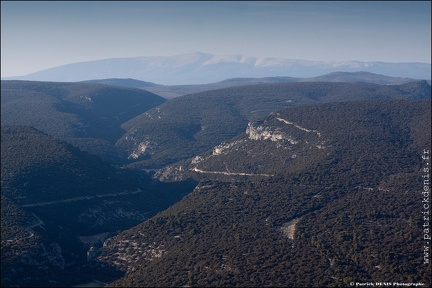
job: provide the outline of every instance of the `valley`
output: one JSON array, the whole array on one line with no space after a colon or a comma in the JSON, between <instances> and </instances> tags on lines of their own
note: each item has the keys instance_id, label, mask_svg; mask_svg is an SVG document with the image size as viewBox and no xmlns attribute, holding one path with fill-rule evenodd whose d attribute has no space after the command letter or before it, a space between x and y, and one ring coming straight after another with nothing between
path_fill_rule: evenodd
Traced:
<instances>
[{"instance_id":1,"label":"valley","mask_svg":"<svg viewBox=\"0 0 432 288\"><path fill-rule=\"evenodd\" d=\"M429 266L422 264L421 202L417 196L423 169L421 156L425 148L431 150L431 86L427 81L357 72L336 73L307 78L284 77L234 78L208 84L190 85L162 85L134 79L106 79L81 82L52 82L1 80L1 191L2 287L173 287L186 286L309 287L346 286L353 281L372 282L393 281L430 284Z\"/></svg>"}]
</instances>

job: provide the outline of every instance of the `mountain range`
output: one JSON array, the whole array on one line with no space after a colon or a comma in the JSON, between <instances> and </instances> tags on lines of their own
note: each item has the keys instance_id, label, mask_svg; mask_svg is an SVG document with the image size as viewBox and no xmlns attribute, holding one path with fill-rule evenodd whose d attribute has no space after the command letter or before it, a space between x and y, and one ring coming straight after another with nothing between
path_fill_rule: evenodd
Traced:
<instances>
[{"instance_id":1,"label":"mountain range","mask_svg":"<svg viewBox=\"0 0 432 288\"><path fill-rule=\"evenodd\" d=\"M171 56L155 57L116 58L68 64L40 71L24 76L1 78L5 80L25 80L71 82L97 79L116 78L129 78L167 85L202 84L220 81L230 78L247 77L270 77L279 76L302 77L313 77L337 71L352 72L364 71L398 77L407 77L422 80L431 80L431 65L426 63L397 63L350 61L313 61L257 57L241 55L219 55L197 52L193 53Z\"/></svg>"},{"instance_id":2,"label":"mountain range","mask_svg":"<svg viewBox=\"0 0 432 288\"><path fill-rule=\"evenodd\" d=\"M242 287L346 287L353 283L393 281L403 283L422 283L430 287L430 264L424 264L425 259L421 188L428 163L422 157L425 150L431 150L431 87L427 80L373 74L368 72L336 72L319 76L302 78L290 77L232 78L200 85L165 85L129 78L88 79L83 82L66 82L15 80L1 80L1 286L68 287L72 286L167 287L197 286ZM173 99L163 98L145 89L173 94ZM206 64L218 65L221 59Z\"/></svg>"},{"instance_id":3,"label":"mountain range","mask_svg":"<svg viewBox=\"0 0 432 288\"><path fill-rule=\"evenodd\" d=\"M283 83L304 82L350 82L357 83L361 82L366 83L371 83L385 85L394 85L403 84L416 81L414 78L394 77L361 71L359 72L335 72L315 77L298 78L285 76L286 77L272 77L250 78L232 78L213 83L194 85L150 85L146 82L142 83L140 87L150 92L154 93L167 99L171 99L180 96L207 91L237 86L242 86L258 84ZM125 80L121 82L117 80L112 81L118 85L129 85L129 81ZM102 81L98 83L108 83L108 81L103 79L101 80L92 80L95 81Z\"/></svg>"},{"instance_id":4,"label":"mountain range","mask_svg":"<svg viewBox=\"0 0 432 288\"><path fill-rule=\"evenodd\" d=\"M250 78L232 78L217 82L205 84L193 85L162 85L149 82L132 79L111 78L107 79L99 79L83 81L81 82L105 84L127 87L141 88L165 98L170 99L184 95L225 88L237 86L242 86L258 84L283 83L304 82L352 82L356 83L360 82L387 85L394 85L403 84L416 81L416 79L401 77L394 77L361 71L359 72L335 72L315 77L299 78L284 76L286 77L272 77ZM429 85L432 84L428 80Z\"/></svg>"}]
</instances>

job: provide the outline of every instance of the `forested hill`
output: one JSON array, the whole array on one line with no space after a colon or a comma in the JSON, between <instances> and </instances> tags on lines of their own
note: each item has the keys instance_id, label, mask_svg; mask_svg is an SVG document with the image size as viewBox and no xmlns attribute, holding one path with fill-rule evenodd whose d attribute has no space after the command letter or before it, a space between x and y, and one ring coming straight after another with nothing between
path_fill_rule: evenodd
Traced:
<instances>
[{"instance_id":1,"label":"forested hill","mask_svg":"<svg viewBox=\"0 0 432 288\"><path fill-rule=\"evenodd\" d=\"M149 218L178 201L195 187L196 183L189 181L173 185L160 183L150 179L146 172L115 168L98 157L90 154L28 126L1 126L1 248L1 280L2 286L39 287L48 287L73 286L92 279L90 274L80 268L86 261L86 252L93 245L101 245L100 241L118 231L130 228Z\"/></svg>"},{"instance_id":2,"label":"forested hill","mask_svg":"<svg viewBox=\"0 0 432 288\"><path fill-rule=\"evenodd\" d=\"M1 152L2 194L23 205L49 201L54 201L82 196L95 195L99 193L110 193L128 190L137 190L137 185L131 184L126 187L124 183L108 181L116 178L116 170L96 156L83 152L69 144L56 139L29 126L1 126Z\"/></svg>"},{"instance_id":3,"label":"forested hill","mask_svg":"<svg viewBox=\"0 0 432 288\"><path fill-rule=\"evenodd\" d=\"M141 89L89 83L38 82L34 81L7 81L1 80L1 125L25 125L32 126L50 135L57 137L92 153L112 159L116 158L117 154L114 148L114 143L123 133L120 124L166 101L161 97Z\"/></svg>"},{"instance_id":4,"label":"forested hill","mask_svg":"<svg viewBox=\"0 0 432 288\"><path fill-rule=\"evenodd\" d=\"M316 77L300 78L284 76L276 77L248 78L232 78L213 83L196 85L163 85L147 86L143 88L148 91L152 92L168 99L174 98L180 96L207 91L237 86L254 85L259 84L305 82L337 82L370 83L384 85L398 85L418 81L416 79L397 77L393 77L367 72L362 71L358 72L335 72ZM430 78L428 83L430 84Z\"/></svg>"},{"instance_id":5,"label":"forested hill","mask_svg":"<svg viewBox=\"0 0 432 288\"><path fill-rule=\"evenodd\" d=\"M111 85L128 87L139 88L149 87L162 86L157 84L149 82L133 79L129 78L125 79L119 78L110 78L108 79L98 79L82 81L80 82L87 83L95 83Z\"/></svg>"},{"instance_id":6,"label":"forested hill","mask_svg":"<svg viewBox=\"0 0 432 288\"><path fill-rule=\"evenodd\" d=\"M411 137L417 140L416 144L419 149L427 144L428 139L427 126L428 122L419 121L415 126L411 123L405 123L408 113L414 114L416 108L420 117L426 117L430 111L430 100L367 100L361 100L352 102L332 103L307 107L306 106L272 112L268 117L250 122L239 136L215 146L207 152L161 169L156 176L165 181L176 181L190 177L200 180L210 179L241 180L254 176L264 178L290 172L301 171L307 168L316 166L326 157L339 149L374 151L376 145L368 149L358 145L350 144L351 139L363 138L362 143L383 141L380 146L386 146L387 154L395 154L391 150L393 145L405 142ZM375 164L379 158L369 160ZM349 131L351 126L354 131Z\"/></svg>"},{"instance_id":7,"label":"forested hill","mask_svg":"<svg viewBox=\"0 0 432 288\"><path fill-rule=\"evenodd\" d=\"M263 122L274 125L290 125L273 119L280 117L310 131L318 131L323 139L329 140L314 164L295 171L289 169L290 163L279 163L277 175L270 177L245 176L241 179L205 180L190 194L173 206L149 220L109 240L104 247L101 255L95 263L103 273L102 263L116 267L128 274L110 285L118 287L211 286L231 287L236 286L257 287L270 286L293 287L322 287L333 286L346 287L352 282L379 282L422 283L427 287L431 284L430 264L423 264L423 220L421 210L423 197L419 191L423 184L421 171L425 164L421 157L424 149L431 150L431 122L430 100L371 100L327 104L289 109L266 118ZM262 157L261 153L279 153L287 147L276 147L270 139L250 140L263 142L262 150L248 148L249 158ZM297 141L314 140L302 137L305 133L294 135ZM298 157L314 160L314 153ZM229 166L228 158L219 158Z\"/></svg>"},{"instance_id":8,"label":"forested hill","mask_svg":"<svg viewBox=\"0 0 432 288\"><path fill-rule=\"evenodd\" d=\"M72 266L85 260L85 251L77 236L85 233L100 232L101 225L96 225L95 216L90 213L85 217L86 210L93 209L91 199L98 199L97 195L137 190L139 181L128 181L116 173L116 170L96 157L80 151L72 146L28 126L1 126L1 133L1 217L2 232L1 279L2 285L9 286L17 285L25 287L32 285L41 287L52 286L56 283L70 283L71 277L66 270ZM50 285L48 279L53 281Z\"/></svg>"},{"instance_id":9,"label":"forested hill","mask_svg":"<svg viewBox=\"0 0 432 288\"><path fill-rule=\"evenodd\" d=\"M425 80L401 85L380 85L364 83L332 83L322 82L265 84L234 87L188 95L173 99L126 122L122 127L127 131L116 145L120 150L129 152L127 156L135 167L160 167L203 153L224 141L236 136L244 131L249 121L263 117L274 111L286 108L326 103L364 99L431 99L431 87Z\"/></svg>"}]
</instances>

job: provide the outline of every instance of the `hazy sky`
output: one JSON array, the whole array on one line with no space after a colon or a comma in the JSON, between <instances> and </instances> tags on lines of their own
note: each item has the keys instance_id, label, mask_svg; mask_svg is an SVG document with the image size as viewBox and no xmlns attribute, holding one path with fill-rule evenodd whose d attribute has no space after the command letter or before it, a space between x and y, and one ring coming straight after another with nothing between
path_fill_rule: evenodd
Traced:
<instances>
[{"instance_id":1,"label":"hazy sky","mask_svg":"<svg viewBox=\"0 0 432 288\"><path fill-rule=\"evenodd\" d=\"M242 54L252 56L310 60L339 61L349 60L399 62L422 62L431 63L431 1L411 1L325 2L283 1L275 2L263 1L215 2L119 1L101 1L29 2L1 1L1 77L18 76L69 63L120 57L153 56L168 56L196 52L219 54Z\"/></svg>"}]
</instances>

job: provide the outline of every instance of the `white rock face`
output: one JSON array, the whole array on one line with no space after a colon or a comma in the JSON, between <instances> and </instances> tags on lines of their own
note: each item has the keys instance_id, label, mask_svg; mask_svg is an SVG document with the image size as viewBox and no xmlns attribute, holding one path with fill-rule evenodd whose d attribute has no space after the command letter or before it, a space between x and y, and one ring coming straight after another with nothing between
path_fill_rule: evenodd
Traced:
<instances>
[{"instance_id":1,"label":"white rock face","mask_svg":"<svg viewBox=\"0 0 432 288\"><path fill-rule=\"evenodd\" d=\"M288 238L292 240L294 240L294 239L296 228L297 223L301 220L301 218L297 218L282 225L281 229L280 227L282 233Z\"/></svg>"},{"instance_id":2,"label":"white rock face","mask_svg":"<svg viewBox=\"0 0 432 288\"><path fill-rule=\"evenodd\" d=\"M311 133L312 132L317 134L319 138L320 136L321 138L321 133L316 130L313 130L307 129L298 125L294 124L294 123L281 118L277 118L277 120L282 122L288 125L294 125L295 127L308 133Z\"/></svg>"},{"instance_id":3,"label":"white rock face","mask_svg":"<svg viewBox=\"0 0 432 288\"><path fill-rule=\"evenodd\" d=\"M285 140L289 141L292 145L294 145L298 144L298 141L289 135L285 133L278 130L278 128L274 128L261 125L257 126L253 126L255 125L249 121L246 131L246 133L251 140L260 140L281 141Z\"/></svg>"},{"instance_id":4,"label":"white rock face","mask_svg":"<svg viewBox=\"0 0 432 288\"><path fill-rule=\"evenodd\" d=\"M177 165L171 165L173 166L168 166L161 169L157 172L155 174L153 177L162 181L167 181L165 180L174 181L180 181L184 180L182 171L185 171L185 168L181 165L175 166Z\"/></svg>"},{"instance_id":5,"label":"white rock face","mask_svg":"<svg viewBox=\"0 0 432 288\"><path fill-rule=\"evenodd\" d=\"M136 159L143 155L147 154L145 153L150 153L150 149L152 148L154 143L150 142L152 141L145 140L145 141L140 142L133 152L129 155L128 159Z\"/></svg>"},{"instance_id":6,"label":"white rock face","mask_svg":"<svg viewBox=\"0 0 432 288\"><path fill-rule=\"evenodd\" d=\"M217 155L225 154L228 149L239 144L244 141L233 141L235 142L227 143L223 142L217 146L213 148L213 154L214 156Z\"/></svg>"},{"instance_id":7,"label":"white rock face","mask_svg":"<svg viewBox=\"0 0 432 288\"><path fill-rule=\"evenodd\" d=\"M273 141L278 143L276 148L282 147L286 147L284 143L288 142L292 145L296 145L303 142L307 145L311 145L316 148L320 149L324 149L327 147L323 145L327 142L322 139L322 133L317 130L305 128L295 123L279 117L277 117L276 120L300 130L306 133L311 135L315 134L316 136L312 138L308 137L308 139L297 139L292 136L288 134L286 128L282 127L277 127L267 126L265 122L249 122L246 131L249 139L258 141L267 140ZM278 113L275 115L279 115Z\"/></svg>"},{"instance_id":8,"label":"white rock face","mask_svg":"<svg viewBox=\"0 0 432 288\"><path fill-rule=\"evenodd\" d=\"M205 158L201 156L197 156L195 157L191 160L191 164L197 164L205 159Z\"/></svg>"}]
</instances>

